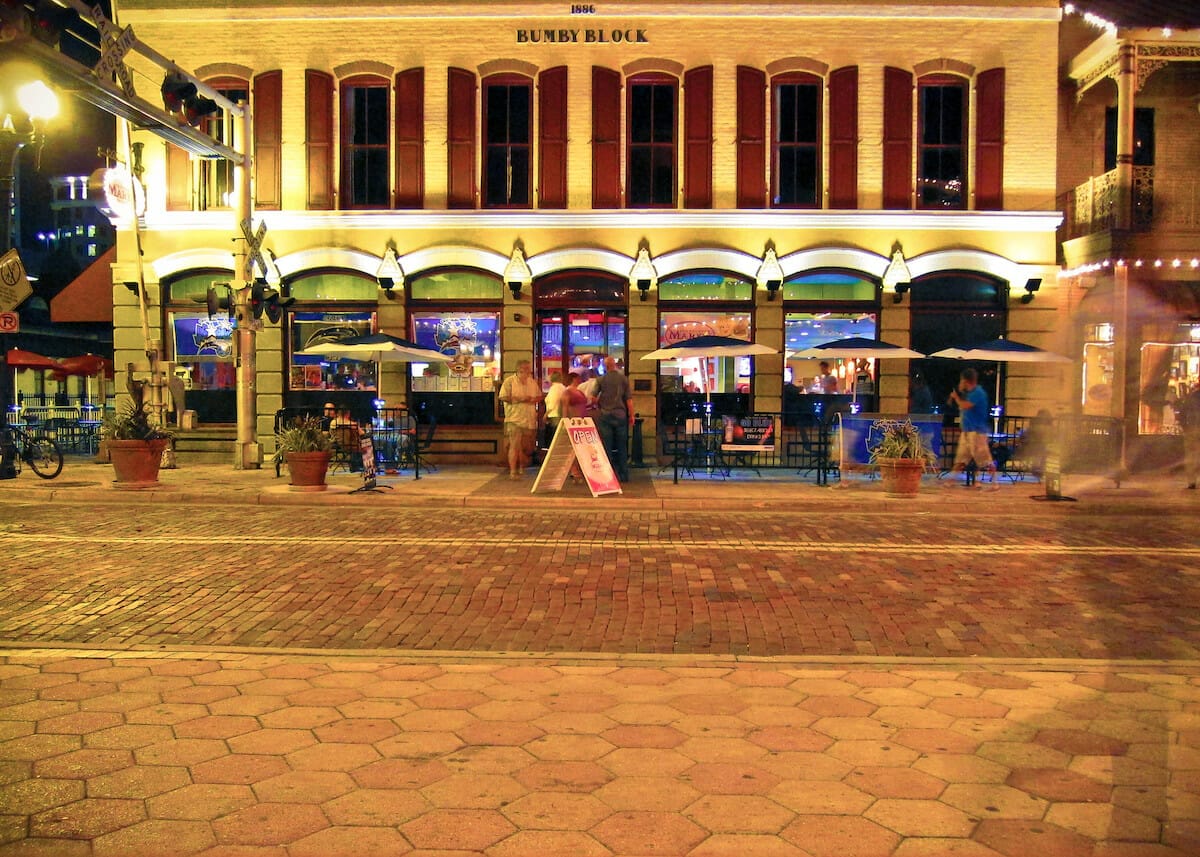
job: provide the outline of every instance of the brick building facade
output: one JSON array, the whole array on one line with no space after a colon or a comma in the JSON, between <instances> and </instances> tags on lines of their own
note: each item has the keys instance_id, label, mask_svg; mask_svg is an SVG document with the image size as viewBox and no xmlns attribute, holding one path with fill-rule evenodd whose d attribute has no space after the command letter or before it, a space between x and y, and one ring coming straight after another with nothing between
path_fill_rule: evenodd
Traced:
<instances>
[{"instance_id":1,"label":"brick building facade","mask_svg":"<svg viewBox=\"0 0 1200 857\"><path fill-rule=\"evenodd\" d=\"M440 452L451 458L487 457L499 437L494 381L531 357L539 374L587 369L608 353L625 361L651 455L659 421L679 418L705 387L722 409L781 412L787 384L810 389L818 367L788 354L821 341L857 334L928 351L1003 335L1059 351L1067 346L1066 304L1056 278L1057 4L1053 2L757 4L627 2L603 6L431 3L280 4L124 0L117 12L142 40L253 111L253 222L266 224L273 271L297 299L280 322L257 332L257 434L267 445L275 410L336 399L362 416L377 399L437 415ZM133 134L142 143L148 204L141 239L152 327L192 388L188 400L205 422L233 422L233 356L194 299L235 272L237 223L230 201L240 177L222 162L197 160L150 134ZM296 352L312 341L367 329L385 331L453 352L457 359L439 376L401 365L321 364ZM703 331L731 335L778 348L778 355L677 366L639 359L659 346ZM116 364L145 360L137 297L119 284L137 279L133 234L122 229L114 275ZM1023 363L1004 373L1003 401L1012 415L1058 406L1071 383L1067 369ZM946 361L880 361L866 407L906 412L910 373L922 370L942 401L958 367ZM229 124L219 115L205 120L214 135L228 138ZM847 395L856 366L833 367Z\"/></svg>"}]
</instances>

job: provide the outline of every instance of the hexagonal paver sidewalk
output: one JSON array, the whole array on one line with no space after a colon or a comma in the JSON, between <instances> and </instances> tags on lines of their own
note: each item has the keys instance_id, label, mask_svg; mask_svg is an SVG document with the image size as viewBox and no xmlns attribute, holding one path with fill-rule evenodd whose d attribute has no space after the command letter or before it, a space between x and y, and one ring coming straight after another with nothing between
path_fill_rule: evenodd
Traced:
<instances>
[{"instance_id":1,"label":"hexagonal paver sidewalk","mask_svg":"<svg viewBox=\"0 0 1200 857\"><path fill-rule=\"evenodd\" d=\"M1200 853L1200 666L1113 664L976 665L948 662L806 664L780 659L743 662L733 658L570 658L305 656L267 653L129 653L10 649L0 661L0 856L34 854L140 857L183 855L485 854L490 855L795 855L799 857L906 857L910 855L1183 857Z\"/></svg>"}]
</instances>

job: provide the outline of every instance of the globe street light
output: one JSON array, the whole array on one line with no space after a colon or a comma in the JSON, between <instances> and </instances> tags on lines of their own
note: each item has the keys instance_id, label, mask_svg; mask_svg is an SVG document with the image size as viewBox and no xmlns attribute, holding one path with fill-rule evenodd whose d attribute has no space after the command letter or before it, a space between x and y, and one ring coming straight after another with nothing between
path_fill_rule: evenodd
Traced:
<instances>
[{"instance_id":1,"label":"globe street light","mask_svg":"<svg viewBox=\"0 0 1200 857\"><path fill-rule=\"evenodd\" d=\"M33 145L39 161L46 123L58 113L58 98L51 89L41 80L20 82L21 73L16 66L0 67L0 257L13 247L13 216L15 180L18 154L26 145ZM6 426L13 396L12 375L6 360L7 350L6 343L0 341L0 427ZM16 476L11 447L0 451L0 479Z\"/></svg>"},{"instance_id":2,"label":"globe street light","mask_svg":"<svg viewBox=\"0 0 1200 857\"><path fill-rule=\"evenodd\" d=\"M12 216L17 159L22 148L34 144L39 157L46 123L58 114L58 98L43 81L35 80L13 86L11 82L12 69L2 69L0 73L0 114L3 118L0 124L0 254L12 247Z\"/></svg>"}]
</instances>

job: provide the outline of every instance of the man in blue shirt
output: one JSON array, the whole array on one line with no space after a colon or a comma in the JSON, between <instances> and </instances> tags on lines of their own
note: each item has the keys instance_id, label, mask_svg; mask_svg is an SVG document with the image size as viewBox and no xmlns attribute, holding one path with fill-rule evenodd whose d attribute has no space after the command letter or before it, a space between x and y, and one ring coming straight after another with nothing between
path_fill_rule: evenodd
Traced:
<instances>
[{"instance_id":1,"label":"man in blue shirt","mask_svg":"<svg viewBox=\"0 0 1200 857\"><path fill-rule=\"evenodd\" d=\"M978 384L976 370L968 367L961 372L959 389L951 392L950 399L961 411L961 432L954 463L955 471L965 471L968 463L973 460L977 468L991 472L991 487L997 487L995 462L992 458L989 445L989 406L987 394Z\"/></svg>"}]
</instances>

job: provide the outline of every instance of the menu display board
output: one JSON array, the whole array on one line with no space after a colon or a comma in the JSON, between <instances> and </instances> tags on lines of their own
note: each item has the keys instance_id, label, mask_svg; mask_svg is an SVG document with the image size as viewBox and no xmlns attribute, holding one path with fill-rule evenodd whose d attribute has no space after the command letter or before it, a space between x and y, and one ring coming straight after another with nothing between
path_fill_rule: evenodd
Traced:
<instances>
[{"instance_id":1,"label":"menu display board","mask_svg":"<svg viewBox=\"0 0 1200 857\"><path fill-rule=\"evenodd\" d=\"M574 461L579 461L581 471L593 497L613 493L623 493L592 418L566 418L561 421L530 492L561 490Z\"/></svg>"}]
</instances>

